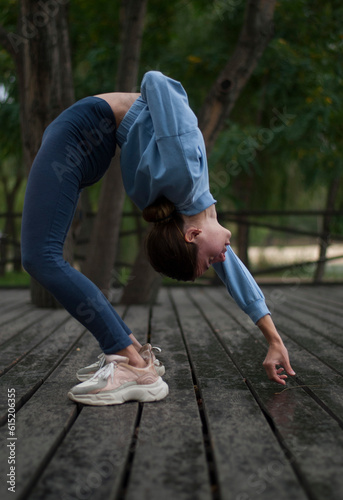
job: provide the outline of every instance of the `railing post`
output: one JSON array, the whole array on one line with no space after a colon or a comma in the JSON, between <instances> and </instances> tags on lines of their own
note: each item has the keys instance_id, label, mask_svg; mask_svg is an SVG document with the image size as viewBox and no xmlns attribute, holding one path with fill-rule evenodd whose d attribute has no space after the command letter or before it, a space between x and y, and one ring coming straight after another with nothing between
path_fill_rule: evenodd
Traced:
<instances>
[{"instance_id":1,"label":"railing post","mask_svg":"<svg viewBox=\"0 0 343 500\"><path fill-rule=\"evenodd\" d=\"M7 255L6 236L4 236L0 231L0 276L4 276L5 275L6 267Z\"/></svg>"},{"instance_id":2,"label":"railing post","mask_svg":"<svg viewBox=\"0 0 343 500\"><path fill-rule=\"evenodd\" d=\"M250 226L245 215L238 215L237 220L238 231L237 234L237 240L238 256L249 270L249 257L248 253L249 243L249 234Z\"/></svg>"},{"instance_id":3,"label":"railing post","mask_svg":"<svg viewBox=\"0 0 343 500\"><path fill-rule=\"evenodd\" d=\"M340 176L332 180L328 188L326 204L326 209L327 213L323 217L323 226L322 235L320 239L319 246L320 249L319 254L319 261L316 268L313 280L316 283L322 282L325 273L326 255L327 249L330 243L330 228L332 216L329 212L333 210L335 203L340 183Z\"/></svg>"}]
</instances>

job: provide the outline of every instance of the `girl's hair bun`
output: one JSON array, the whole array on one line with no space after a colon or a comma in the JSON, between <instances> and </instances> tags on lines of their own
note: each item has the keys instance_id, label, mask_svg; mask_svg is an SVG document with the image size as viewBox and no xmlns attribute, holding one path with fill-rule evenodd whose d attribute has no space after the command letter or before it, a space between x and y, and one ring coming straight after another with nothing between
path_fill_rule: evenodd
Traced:
<instances>
[{"instance_id":1,"label":"girl's hair bun","mask_svg":"<svg viewBox=\"0 0 343 500\"><path fill-rule=\"evenodd\" d=\"M174 213L176 212L175 205L166 198L164 197L159 197L155 202L144 209L142 214L144 219L148 222L156 223L160 223L167 222L172 219Z\"/></svg>"}]
</instances>

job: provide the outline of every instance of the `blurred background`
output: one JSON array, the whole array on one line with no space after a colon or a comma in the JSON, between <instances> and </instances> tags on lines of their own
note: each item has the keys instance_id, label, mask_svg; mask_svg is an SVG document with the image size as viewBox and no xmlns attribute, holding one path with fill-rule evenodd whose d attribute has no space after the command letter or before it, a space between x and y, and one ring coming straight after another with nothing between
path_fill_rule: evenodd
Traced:
<instances>
[{"instance_id":1,"label":"blurred background","mask_svg":"<svg viewBox=\"0 0 343 500\"><path fill-rule=\"evenodd\" d=\"M20 224L27 176L45 128L63 109L85 96L114 91L139 92L139 84L145 72L154 69L182 82L204 135L207 147L211 190L216 199L220 221L232 231L232 246L260 283L343 282L343 155L342 94L343 72L343 7L340 1L311 0L255 1L231 0L127 0L0 0L0 286L31 286L33 299L40 306L51 303L22 270L20 260ZM123 300L141 302L148 300L162 281L145 262L142 247L146 225L137 209L124 194L120 176L118 155L105 179L83 191L66 247L66 258L91 278L109 297L113 289L126 287ZM196 284L216 283L214 274L209 270Z\"/></svg>"}]
</instances>

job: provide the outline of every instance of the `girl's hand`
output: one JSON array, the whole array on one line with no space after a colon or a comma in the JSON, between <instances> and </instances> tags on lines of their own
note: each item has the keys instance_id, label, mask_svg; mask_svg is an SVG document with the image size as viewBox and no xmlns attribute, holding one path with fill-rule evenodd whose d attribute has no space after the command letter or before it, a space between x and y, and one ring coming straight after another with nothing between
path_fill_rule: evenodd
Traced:
<instances>
[{"instance_id":1,"label":"girl's hand","mask_svg":"<svg viewBox=\"0 0 343 500\"><path fill-rule=\"evenodd\" d=\"M263 365L267 373L268 378L282 385L286 385L285 379L287 379L287 375L284 373L284 369L289 375L296 375L290 364L287 348L283 344L278 342L274 344L270 344L267 355L263 363Z\"/></svg>"},{"instance_id":2,"label":"girl's hand","mask_svg":"<svg viewBox=\"0 0 343 500\"><path fill-rule=\"evenodd\" d=\"M285 380L288 376L283 373L285 369L289 375L296 375L290 364L288 352L281 339L272 320L270 315L266 315L257 322L257 326L259 327L266 339L269 345L268 353L263 363L263 365L267 373L269 379L274 381L282 385L286 384Z\"/></svg>"}]
</instances>

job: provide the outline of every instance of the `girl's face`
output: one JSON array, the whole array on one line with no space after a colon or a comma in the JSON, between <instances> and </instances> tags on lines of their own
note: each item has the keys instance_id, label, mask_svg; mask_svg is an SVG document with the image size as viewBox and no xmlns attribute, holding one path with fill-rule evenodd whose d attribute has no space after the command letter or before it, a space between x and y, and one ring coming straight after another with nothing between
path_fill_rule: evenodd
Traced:
<instances>
[{"instance_id":1,"label":"girl's face","mask_svg":"<svg viewBox=\"0 0 343 500\"><path fill-rule=\"evenodd\" d=\"M198 245L198 256L197 277L201 276L212 264L225 261L227 246L230 245L231 232L219 224L214 204L206 210L206 215L197 226L197 228L194 232L193 242Z\"/></svg>"}]
</instances>

